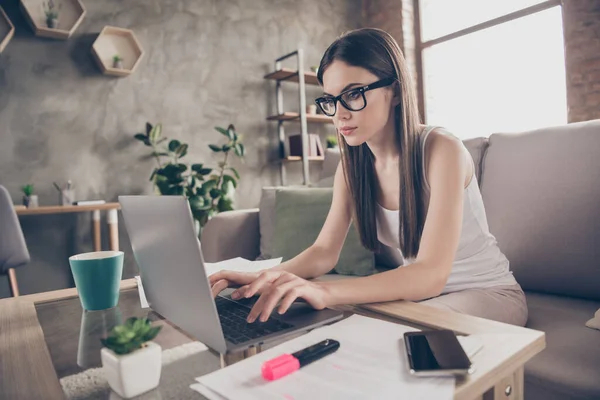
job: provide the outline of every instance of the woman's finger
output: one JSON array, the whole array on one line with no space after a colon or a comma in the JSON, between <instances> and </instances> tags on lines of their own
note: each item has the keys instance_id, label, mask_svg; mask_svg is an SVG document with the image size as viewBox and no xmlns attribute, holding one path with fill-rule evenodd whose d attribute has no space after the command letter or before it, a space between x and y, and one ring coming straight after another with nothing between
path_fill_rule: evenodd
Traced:
<instances>
[{"instance_id":1,"label":"woman's finger","mask_svg":"<svg viewBox=\"0 0 600 400\"><path fill-rule=\"evenodd\" d=\"M293 290L289 291L288 292L282 299L278 308L278 313L280 314L284 314L289 308L297 298L302 296L302 291L301 287L297 287Z\"/></svg>"},{"instance_id":2,"label":"woman's finger","mask_svg":"<svg viewBox=\"0 0 600 400\"><path fill-rule=\"evenodd\" d=\"M278 278L281 274L281 272L269 271L264 272L260 273L259 277L249 284L247 289L245 290L244 297L249 298L253 296L264 286L272 282Z\"/></svg>"},{"instance_id":3,"label":"woman's finger","mask_svg":"<svg viewBox=\"0 0 600 400\"><path fill-rule=\"evenodd\" d=\"M229 281L225 279L223 279L218 281L213 285L212 285L211 289L213 297L215 297L222 291L228 287L229 287Z\"/></svg>"},{"instance_id":4,"label":"woman's finger","mask_svg":"<svg viewBox=\"0 0 600 400\"><path fill-rule=\"evenodd\" d=\"M238 285L246 285L255 280L258 275L253 273L241 272L235 271L231 271L224 270L215 273L209 276L209 282L212 286L217 282L224 279L229 281L230 283Z\"/></svg>"},{"instance_id":5,"label":"woman's finger","mask_svg":"<svg viewBox=\"0 0 600 400\"><path fill-rule=\"evenodd\" d=\"M248 322L252 323L260 316L263 322L267 320L273 309L282 297L286 294L288 290L301 282L292 275L285 277L286 281L285 282L279 281L276 286L274 282L271 286L271 288L261 295L252 308L248 317Z\"/></svg>"},{"instance_id":6,"label":"woman's finger","mask_svg":"<svg viewBox=\"0 0 600 400\"><path fill-rule=\"evenodd\" d=\"M241 287L232 292L231 297L235 300L242 298L247 290L249 285L245 285Z\"/></svg>"}]
</instances>

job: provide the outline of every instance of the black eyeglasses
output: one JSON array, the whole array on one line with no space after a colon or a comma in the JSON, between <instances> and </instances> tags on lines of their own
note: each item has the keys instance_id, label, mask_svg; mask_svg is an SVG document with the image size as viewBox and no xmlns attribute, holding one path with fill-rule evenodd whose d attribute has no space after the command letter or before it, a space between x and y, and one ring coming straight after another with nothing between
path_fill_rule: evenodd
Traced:
<instances>
[{"instance_id":1,"label":"black eyeglasses","mask_svg":"<svg viewBox=\"0 0 600 400\"><path fill-rule=\"evenodd\" d=\"M365 94L367 91L391 85L396 79L392 77L388 77L365 86L356 88L353 88L343 92L337 96L324 96L316 99L315 102L326 116L334 116L337 110L337 103L339 100L343 107L351 111L359 111L365 108L367 105Z\"/></svg>"}]
</instances>

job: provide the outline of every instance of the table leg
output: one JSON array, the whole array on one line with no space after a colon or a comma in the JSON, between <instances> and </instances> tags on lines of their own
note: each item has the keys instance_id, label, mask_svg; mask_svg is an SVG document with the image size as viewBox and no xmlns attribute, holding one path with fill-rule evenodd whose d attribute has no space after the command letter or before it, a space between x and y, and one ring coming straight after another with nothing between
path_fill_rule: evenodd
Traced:
<instances>
[{"instance_id":1,"label":"table leg","mask_svg":"<svg viewBox=\"0 0 600 400\"><path fill-rule=\"evenodd\" d=\"M101 251L101 238L100 215L100 211L98 210L94 210L93 213L93 235L94 247L94 251Z\"/></svg>"},{"instance_id":2,"label":"table leg","mask_svg":"<svg viewBox=\"0 0 600 400\"><path fill-rule=\"evenodd\" d=\"M250 357L257 354L261 352L262 348L260 345L256 347L252 347L244 351L234 353L222 354L220 356L221 368L231 365Z\"/></svg>"},{"instance_id":3,"label":"table leg","mask_svg":"<svg viewBox=\"0 0 600 400\"><path fill-rule=\"evenodd\" d=\"M119 250L118 224L118 215L117 210L113 209L108 210L107 217L107 222L109 230L109 238L110 250L117 251Z\"/></svg>"},{"instance_id":4,"label":"table leg","mask_svg":"<svg viewBox=\"0 0 600 400\"><path fill-rule=\"evenodd\" d=\"M483 400L524 400L524 368L520 367L512 374L506 377L500 381L483 396Z\"/></svg>"},{"instance_id":5,"label":"table leg","mask_svg":"<svg viewBox=\"0 0 600 400\"><path fill-rule=\"evenodd\" d=\"M17 297L20 295L18 287L17 277L16 276L16 272L13 267L8 270L8 276L13 297Z\"/></svg>"}]
</instances>

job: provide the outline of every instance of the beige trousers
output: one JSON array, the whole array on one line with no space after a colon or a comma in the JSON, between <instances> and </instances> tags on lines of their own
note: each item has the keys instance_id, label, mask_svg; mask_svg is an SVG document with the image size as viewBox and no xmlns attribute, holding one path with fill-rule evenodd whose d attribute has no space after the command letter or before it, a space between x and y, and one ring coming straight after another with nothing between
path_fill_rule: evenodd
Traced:
<instances>
[{"instance_id":1,"label":"beige trousers","mask_svg":"<svg viewBox=\"0 0 600 400\"><path fill-rule=\"evenodd\" d=\"M500 286L478 289L469 289L442 295L437 297L422 301L419 303L442 309L448 310L520 326L526 325L528 315L528 311L525 296L519 284L515 285Z\"/></svg>"}]
</instances>

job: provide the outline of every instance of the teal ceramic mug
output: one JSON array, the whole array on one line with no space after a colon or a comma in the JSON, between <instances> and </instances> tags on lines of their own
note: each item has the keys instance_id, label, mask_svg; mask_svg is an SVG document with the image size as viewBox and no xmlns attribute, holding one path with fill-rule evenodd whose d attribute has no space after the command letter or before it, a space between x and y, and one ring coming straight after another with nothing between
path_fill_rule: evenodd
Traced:
<instances>
[{"instance_id":1,"label":"teal ceramic mug","mask_svg":"<svg viewBox=\"0 0 600 400\"><path fill-rule=\"evenodd\" d=\"M72 256L68 259L82 306L86 310L91 311L102 310L112 308L118 304L120 283L122 275L124 253L120 251L102 251L96 252L84 253Z\"/></svg>"}]
</instances>

